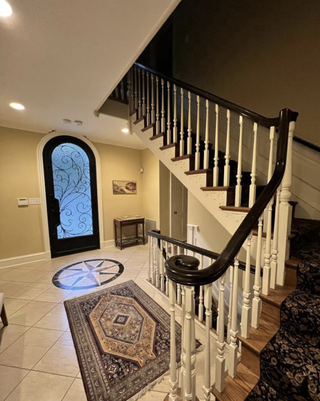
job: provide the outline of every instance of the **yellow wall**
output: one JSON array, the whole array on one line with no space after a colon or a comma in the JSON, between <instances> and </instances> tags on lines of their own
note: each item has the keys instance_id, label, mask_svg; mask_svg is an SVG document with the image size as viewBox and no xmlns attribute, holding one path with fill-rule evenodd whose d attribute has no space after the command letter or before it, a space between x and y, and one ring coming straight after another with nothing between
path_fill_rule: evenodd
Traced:
<instances>
[{"instance_id":1,"label":"yellow wall","mask_svg":"<svg viewBox=\"0 0 320 401\"><path fill-rule=\"evenodd\" d=\"M37 205L25 207L17 207L17 197L40 197L37 161L37 148L43 134L2 127L0 127L0 178L1 186L0 209L0 259L3 259L42 252L44 252L44 248L41 213L41 206ZM104 240L110 240L114 238L113 229L113 218L130 214L138 214L159 221L159 160L148 150L138 150L97 143L93 143L100 155L102 186L102 204L104 220ZM112 195L112 180L132 180L137 182L137 195ZM142 166L145 170L143 174L139 171ZM130 230L125 234L130 236Z\"/></svg>"},{"instance_id":2,"label":"yellow wall","mask_svg":"<svg viewBox=\"0 0 320 401\"><path fill-rule=\"evenodd\" d=\"M288 107L300 113L295 134L320 145L320 121L318 117L320 104L320 49L319 45L320 31L320 0L310 0L306 1L296 0L285 1L255 0L230 1L220 0L211 1L205 0L184 0L174 14L174 74L182 80L268 117L275 117L282 108Z\"/></svg>"}]
</instances>

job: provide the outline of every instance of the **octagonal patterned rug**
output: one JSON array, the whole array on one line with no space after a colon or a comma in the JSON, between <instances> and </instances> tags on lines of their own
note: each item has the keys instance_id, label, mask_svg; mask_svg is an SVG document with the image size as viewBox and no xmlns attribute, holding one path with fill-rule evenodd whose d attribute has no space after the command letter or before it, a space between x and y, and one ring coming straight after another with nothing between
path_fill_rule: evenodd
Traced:
<instances>
[{"instance_id":1,"label":"octagonal patterned rug","mask_svg":"<svg viewBox=\"0 0 320 401\"><path fill-rule=\"evenodd\" d=\"M65 306L83 380L88 401L120 401L135 400L158 382L169 369L170 321L170 315L132 281L128 281L103 290L66 301ZM176 322L177 363L180 359L181 341L181 326Z\"/></svg>"}]
</instances>

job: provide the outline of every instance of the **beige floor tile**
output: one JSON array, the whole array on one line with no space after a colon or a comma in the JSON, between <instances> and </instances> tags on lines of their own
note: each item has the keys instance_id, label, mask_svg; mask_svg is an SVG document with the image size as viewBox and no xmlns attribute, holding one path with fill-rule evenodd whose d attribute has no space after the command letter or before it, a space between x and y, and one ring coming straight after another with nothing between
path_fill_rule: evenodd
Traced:
<instances>
[{"instance_id":1,"label":"beige floor tile","mask_svg":"<svg viewBox=\"0 0 320 401\"><path fill-rule=\"evenodd\" d=\"M61 401L74 380L72 378L39 372L30 372L9 396L6 401Z\"/></svg>"},{"instance_id":2,"label":"beige floor tile","mask_svg":"<svg viewBox=\"0 0 320 401\"><path fill-rule=\"evenodd\" d=\"M1 286L8 283L8 281L0 280L0 286Z\"/></svg>"},{"instance_id":3,"label":"beige floor tile","mask_svg":"<svg viewBox=\"0 0 320 401\"><path fill-rule=\"evenodd\" d=\"M0 364L0 401L4 401L5 399L23 379L29 372L28 370L14 368L6 366L1 366Z\"/></svg>"},{"instance_id":4,"label":"beige floor tile","mask_svg":"<svg viewBox=\"0 0 320 401\"><path fill-rule=\"evenodd\" d=\"M42 261L26 263L24 264L18 265L15 267L22 270L26 270L29 271L34 270L38 267L41 266L47 262L44 260L42 260Z\"/></svg>"},{"instance_id":5,"label":"beige floor tile","mask_svg":"<svg viewBox=\"0 0 320 401\"><path fill-rule=\"evenodd\" d=\"M143 401L163 401L166 396L166 393L154 391L148 391L148 392L138 400Z\"/></svg>"},{"instance_id":6,"label":"beige floor tile","mask_svg":"<svg viewBox=\"0 0 320 401\"><path fill-rule=\"evenodd\" d=\"M1 329L0 334L0 353L1 353L11 345L19 338L28 331L30 327L17 325L10 324L10 319L9 321L9 325Z\"/></svg>"},{"instance_id":7,"label":"beige floor tile","mask_svg":"<svg viewBox=\"0 0 320 401\"><path fill-rule=\"evenodd\" d=\"M42 284L53 285L52 283L52 279L55 273L55 271L51 272L46 272L44 276L42 276L39 280L35 281L35 284Z\"/></svg>"},{"instance_id":8,"label":"beige floor tile","mask_svg":"<svg viewBox=\"0 0 320 401\"><path fill-rule=\"evenodd\" d=\"M13 295L22 289L28 286L29 285L28 283L20 282L7 282L6 284L0 285L0 292L3 292L5 295L5 297L8 297Z\"/></svg>"},{"instance_id":9,"label":"beige floor tile","mask_svg":"<svg viewBox=\"0 0 320 401\"><path fill-rule=\"evenodd\" d=\"M87 399L82 381L82 379L75 379L67 393L63 399L63 401L87 401Z\"/></svg>"},{"instance_id":10,"label":"beige floor tile","mask_svg":"<svg viewBox=\"0 0 320 401\"><path fill-rule=\"evenodd\" d=\"M32 283L36 281L42 277L47 273L42 271L38 271L32 270L34 271L27 271L29 272L24 271L24 274L20 276L20 275L11 280L13 281L16 281Z\"/></svg>"},{"instance_id":11,"label":"beige floor tile","mask_svg":"<svg viewBox=\"0 0 320 401\"><path fill-rule=\"evenodd\" d=\"M19 368L32 369L53 345L63 333L58 331L35 328L31 328L3 352L0 355L0 364L17 367Z\"/></svg>"},{"instance_id":12,"label":"beige floor tile","mask_svg":"<svg viewBox=\"0 0 320 401\"><path fill-rule=\"evenodd\" d=\"M71 290L64 290L53 286L53 287L44 292L39 296L35 299L38 301L53 302L58 303L63 301L71 292Z\"/></svg>"},{"instance_id":13,"label":"beige floor tile","mask_svg":"<svg viewBox=\"0 0 320 401\"><path fill-rule=\"evenodd\" d=\"M48 289L48 287L47 286L43 284L34 286L29 284L28 286L17 292L12 295L11 294L11 298L18 299L33 300Z\"/></svg>"},{"instance_id":14,"label":"beige floor tile","mask_svg":"<svg viewBox=\"0 0 320 401\"><path fill-rule=\"evenodd\" d=\"M64 306L65 305L59 304L55 307L47 314L40 320L36 323L34 327L44 328L49 329L63 331L67 330L69 326Z\"/></svg>"},{"instance_id":15,"label":"beige floor tile","mask_svg":"<svg viewBox=\"0 0 320 401\"><path fill-rule=\"evenodd\" d=\"M11 281L18 277L20 277L26 274L27 272L27 271L20 269L16 267L13 267L11 268L0 270L0 280L9 281Z\"/></svg>"},{"instance_id":16,"label":"beige floor tile","mask_svg":"<svg viewBox=\"0 0 320 401\"><path fill-rule=\"evenodd\" d=\"M5 298L5 305L6 313L8 317L23 307L31 301L27 300L19 299L9 298Z\"/></svg>"},{"instance_id":17,"label":"beige floor tile","mask_svg":"<svg viewBox=\"0 0 320 401\"><path fill-rule=\"evenodd\" d=\"M12 315L11 315L9 319L9 323L28 326L32 326L45 316L45 315L55 307L55 304L46 302L31 301L27 305L23 307Z\"/></svg>"},{"instance_id":18,"label":"beige floor tile","mask_svg":"<svg viewBox=\"0 0 320 401\"><path fill-rule=\"evenodd\" d=\"M39 371L50 373L59 374L67 376L76 377L79 372L79 367L71 335L71 333L65 332L44 356L37 364L33 369Z\"/></svg>"}]
</instances>

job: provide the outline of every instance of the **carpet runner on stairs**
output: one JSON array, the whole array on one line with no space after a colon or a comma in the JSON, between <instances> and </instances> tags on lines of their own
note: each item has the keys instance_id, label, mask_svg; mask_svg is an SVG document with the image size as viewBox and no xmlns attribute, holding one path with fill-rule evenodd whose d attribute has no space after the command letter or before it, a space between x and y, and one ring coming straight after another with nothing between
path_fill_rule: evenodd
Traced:
<instances>
[{"instance_id":1,"label":"carpet runner on stairs","mask_svg":"<svg viewBox=\"0 0 320 401\"><path fill-rule=\"evenodd\" d=\"M297 289L285 299L281 306L280 329L262 351L260 355L260 380L246 399L248 401L310 401L320 401L320 251L319 222L299 219L295 219L294 227L299 240L294 245L293 255L303 261L298 265L297 274Z\"/></svg>"}]
</instances>

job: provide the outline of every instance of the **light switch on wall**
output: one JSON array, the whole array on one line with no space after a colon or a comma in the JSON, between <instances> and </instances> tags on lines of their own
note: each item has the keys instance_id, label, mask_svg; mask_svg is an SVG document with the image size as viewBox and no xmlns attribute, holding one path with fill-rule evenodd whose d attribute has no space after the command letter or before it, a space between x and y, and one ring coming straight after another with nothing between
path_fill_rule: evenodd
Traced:
<instances>
[{"instance_id":1,"label":"light switch on wall","mask_svg":"<svg viewBox=\"0 0 320 401\"><path fill-rule=\"evenodd\" d=\"M18 198L18 206L28 206L28 198Z\"/></svg>"},{"instance_id":2,"label":"light switch on wall","mask_svg":"<svg viewBox=\"0 0 320 401\"><path fill-rule=\"evenodd\" d=\"M41 199L39 198L29 198L29 205L37 205L41 204Z\"/></svg>"}]
</instances>

